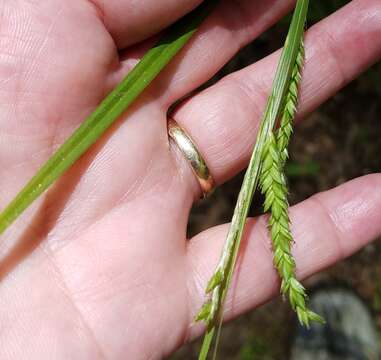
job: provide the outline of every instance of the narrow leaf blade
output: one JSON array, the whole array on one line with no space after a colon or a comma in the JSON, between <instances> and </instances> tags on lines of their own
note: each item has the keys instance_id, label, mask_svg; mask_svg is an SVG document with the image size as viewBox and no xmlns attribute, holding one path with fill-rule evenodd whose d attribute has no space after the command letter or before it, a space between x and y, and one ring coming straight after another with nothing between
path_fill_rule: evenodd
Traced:
<instances>
[{"instance_id":1,"label":"narrow leaf blade","mask_svg":"<svg viewBox=\"0 0 381 360\"><path fill-rule=\"evenodd\" d=\"M29 206L54 182L83 155L122 114L148 86L171 60L184 46L190 39L201 23L219 1L217 0L207 0L195 10L173 25L156 46L149 50L141 60L119 85L112 91L98 107L79 127L70 137L41 168L4 210L0 215L0 234L4 232L21 214Z\"/></svg>"}]
</instances>

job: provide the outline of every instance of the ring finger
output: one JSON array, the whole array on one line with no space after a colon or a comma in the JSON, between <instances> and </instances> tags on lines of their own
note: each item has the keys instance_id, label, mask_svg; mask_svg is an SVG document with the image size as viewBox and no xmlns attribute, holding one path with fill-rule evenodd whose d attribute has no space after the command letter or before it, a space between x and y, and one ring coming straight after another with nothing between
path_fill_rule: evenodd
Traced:
<instances>
[{"instance_id":1,"label":"ring finger","mask_svg":"<svg viewBox=\"0 0 381 360\"><path fill-rule=\"evenodd\" d=\"M173 117L191 136L203 155L217 183L222 183L234 175L246 165L255 140L261 114L271 87L275 67L279 56L278 52L253 65L226 77L215 85L190 99L177 110ZM307 114L331 96L379 58L381 54L381 25L380 16L381 4L376 0L359 0L353 2L310 29L306 37L306 63L301 87L300 116Z\"/></svg>"}]
</instances>

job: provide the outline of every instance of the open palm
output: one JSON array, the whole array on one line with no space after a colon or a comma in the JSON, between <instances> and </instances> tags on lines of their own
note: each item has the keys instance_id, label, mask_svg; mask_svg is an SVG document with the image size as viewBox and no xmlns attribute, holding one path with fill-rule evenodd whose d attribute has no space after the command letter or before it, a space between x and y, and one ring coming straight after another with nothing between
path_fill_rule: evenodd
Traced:
<instances>
[{"instance_id":1,"label":"open palm","mask_svg":"<svg viewBox=\"0 0 381 360\"><path fill-rule=\"evenodd\" d=\"M252 40L292 8L293 1L225 0L207 20L193 40L139 100L91 151L84 157L2 237L0 249L0 316L1 322L0 359L159 359L169 354L186 341L200 334L203 329L191 321L203 301L203 290L218 258L228 226L219 226L187 241L186 228L189 211L199 192L198 184L181 154L168 142L166 113L169 106L207 80L242 46ZM0 161L2 170L0 193L1 206L5 206L38 168L123 77L152 42L149 38L199 4L202 0L106 0L0 0ZM225 182L245 166L254 142L259 120L271 83L278 56L275 54L224 79L209 89L191 98L176 111L174 117L189 132L203 154L217 183ZM297 243L295 249L300 277L305 277L352 253L381 233L381 175L370 175L316 196L292 208L293 229ZM381 56L381 4L379 0L355 0L310 30L306 38L307 61L302 88L301 115L308 113ZM264 221L258 219L249 221L238 273L227 304L227 318L232 317L269 299L278 287Z\"/></svg>"}]
</instances>

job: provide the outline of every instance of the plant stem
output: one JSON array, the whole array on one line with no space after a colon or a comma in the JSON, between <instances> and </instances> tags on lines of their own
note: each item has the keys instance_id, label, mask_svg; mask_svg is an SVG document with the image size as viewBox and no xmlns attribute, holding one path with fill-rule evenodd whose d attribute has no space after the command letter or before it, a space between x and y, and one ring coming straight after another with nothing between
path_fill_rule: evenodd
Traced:
<instances>
[{"instance_id":1,"label":"plant stem","mask_svg":"<svg viewBox=\"0 0 381 360\"><path fill-rule=\"evenodd\" d=\"M50 158L3 211L0 215L0 234L4 232L22 213L35 200L88 150L123 113L154 79L170 61L184 46L196 31L198 27L218 2L218 0L206 0L204 3L172 26L155 46L145 54L141 60L119 85L110 93L98 107L79 127L70 137Z\"/></svg>"},{"instance_id":2,"label":"plant stem","mask_svg":"<svg viewBox=\"0 0 381 360\"><path fill-rule=\"evenodd\" d=\"M264 146L282 112L284 103L289 87L294 66L300 47L304 32L309 2L308 0L298 0L295 9L286 41L280 59L273 84L272 91L267 104L249 165L246 172L234 212L226 242L217 268L207 287L207 293L211 293L210 308L209 313L204 313L202 317L198 317L197 320L205 320L207 327L207 332L199 359L206 359L211 342L210 338L221 325L223 307L234 270L243 233L245 224L254 193L258 186L262 164L261 160Z\"/></svg>"}]
</instances>

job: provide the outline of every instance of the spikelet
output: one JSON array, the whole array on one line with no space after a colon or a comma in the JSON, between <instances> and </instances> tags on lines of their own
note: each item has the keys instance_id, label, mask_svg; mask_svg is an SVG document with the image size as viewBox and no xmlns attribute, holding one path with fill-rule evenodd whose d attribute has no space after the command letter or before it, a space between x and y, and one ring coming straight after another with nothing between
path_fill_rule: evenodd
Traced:
<instances>
[{"instance_id":1,"label":"spikelet","mask_svg":"<svg viewBox=\"0 0 381 360\"><path fill-rule=\"evenodd\" d=\"M305 53L304 48L304 44L302 41L299 52L297 56L290 83L289 89L285 99L285 104L284 108L279 125L279 128L276 135L278 148L280 153L281 159L283 163L288 159L288 146L293 130L293 123L297 110L299 86L301 79L301 74L304 63L304 59Z\"/></svg>"},{"instance_id":2,"label":"spikelet","mask_svg":"<svg viewBox=\"0 0 381 360\"><path fill-rule=\"evenodd\" d=\"M288 192L284 170L284 165L288 157L288 147L293 128L293 122L297 110L298 92L298 88L301 78L301 72L304 60L304 47L302 43L298 54L287 94L279 128L275 136L272 131L266 142L262 155L262 171L260 179L261 192L265 195L264 212L270 211L269 227L273 244L274 258L274 263L281 279L281 292L284 296L288 296L292 308L296 312L300 322L308 327L311 321L325 322L322 318L307 308L306 303L307 296L304 287L296 278L295 270L296 266L295 261L291 253L291 248L293 241L293 237L290 229L289 206L287 198Z\"/></svg>"},{"instance_id":3,"label":"spikelet","mask_svg":"<svg viewBox=\"0 0 381 360\"><path fill-rule=\"evenodd\" d=\"M291 253L291 248L293 239L290 228L290 222L288 214L289 207L287 199L287 189L283 172L283 160L279 151L274 133L272 132L268 139L264 148L262 162L262 174L260 180L260 184L262 192L265 196L264 210L270 212L269 227L273 244L274 258L274 263L281 279L281 293L289 298L290 303L294 311L296 312L300 322L308 327L311 321L324 322L322 318L306 308L306 293L304 288L296 278L295 269L296 268L295 261Z\"/></svg>"}]
</instances>

